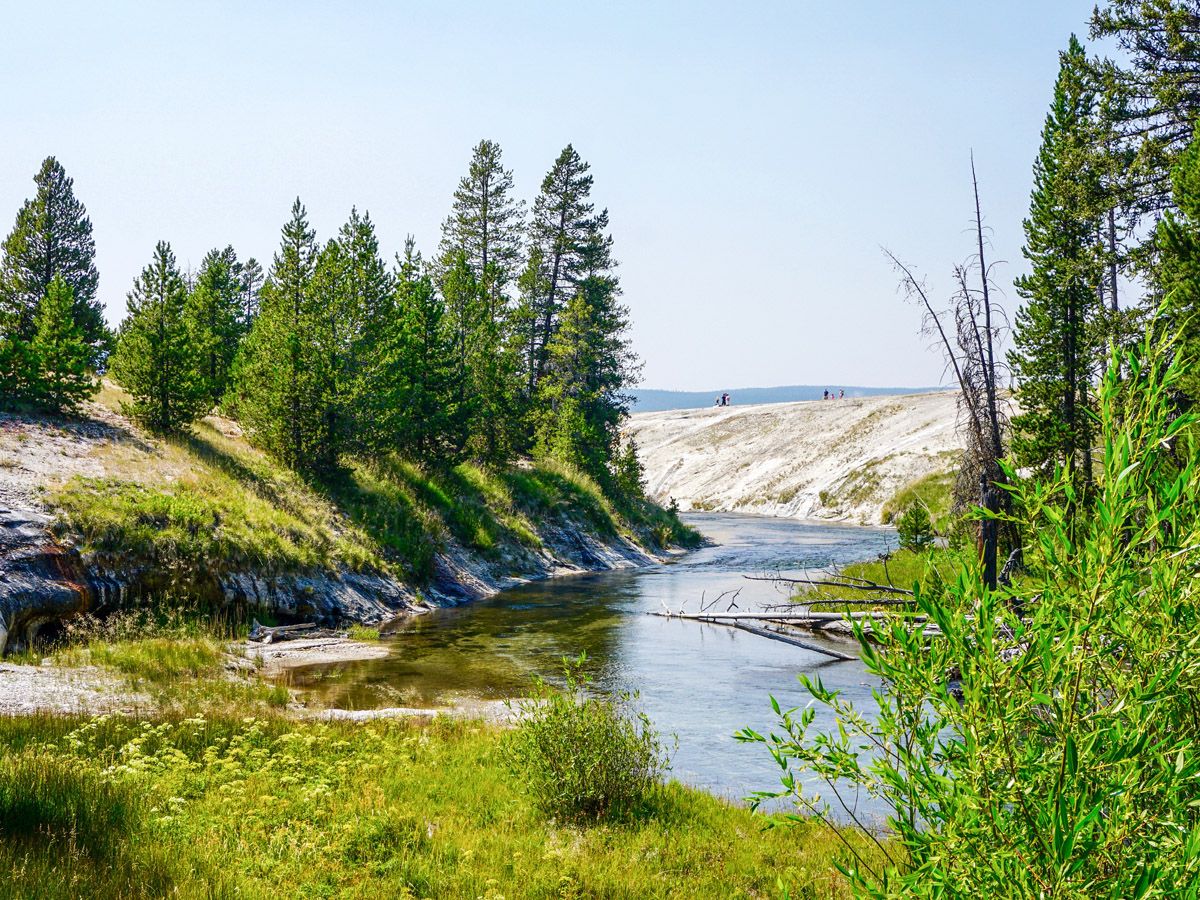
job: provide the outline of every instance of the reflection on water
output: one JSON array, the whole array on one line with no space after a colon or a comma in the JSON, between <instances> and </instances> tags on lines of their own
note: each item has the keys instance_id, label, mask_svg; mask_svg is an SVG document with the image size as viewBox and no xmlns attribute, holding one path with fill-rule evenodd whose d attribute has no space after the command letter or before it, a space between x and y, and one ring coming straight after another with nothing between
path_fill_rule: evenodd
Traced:
<instances>
[{"instance_id":1,"label":"reflection on water","mask_svg":"<svg viewBox=\"0 0 1200 900\"><path fill-rule=\"evenodd\" d=\"M735 743L730 735L745 726L770 730L770 694L787 707L807 701L795 675L819 670L826 686L842 689L849 698L868 702L873 684L859 662L838 662L812 652L731 629L647 615L664 607L697 609L701 597L741 589L737 602L742 611L784 599L772 583L745 580L744 575L785 573L864 559L881 551L895 536L886 530L726 514L689 514L685 518L715 543L674 562L652 568L567 577L511 589L486 601L413 618L389 639L394 652L384 659L308 669L297 674L296 683L314 688L329 705L351 708L443 705L459 697L498 699L523 695L533 674L553 677L563 656L588 655L593 676L605 689L639 691L642 706L662 732L677 735L679 745L673 767L673 777L736 799L777 784L777 771L764 749Z\"/></svg>"}]
</instances>

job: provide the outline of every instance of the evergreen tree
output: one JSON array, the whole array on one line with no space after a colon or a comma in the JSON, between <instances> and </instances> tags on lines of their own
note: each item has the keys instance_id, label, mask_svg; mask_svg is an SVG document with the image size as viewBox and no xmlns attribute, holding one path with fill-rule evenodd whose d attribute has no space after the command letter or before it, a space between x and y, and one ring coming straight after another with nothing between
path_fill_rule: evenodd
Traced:
<instances>
[{"instance_id":1,"label":"evergreen tree","mask_svg":"<svg viewBox=\"0 0 1200 900\"><path fill-rule=\"evenodd\" d=\"M458 404L460 395L455 381L454 343L448 324L444 302L437 292L429 273L422 271L422 264L410 237L396 276L397 311L390 325L384 332L384 342L376 356L378 368L374 380L380 387L373 399L382 439L392 448L414 457L423 464L437 465L453 461L461 446L462 427Z\"/></svg>"},{"instance_id":2,"label":"evergreen tree","mask_svg":"<svg viewBox=\"0 0 1200 900\"><path fill-rule=\"evenodd\" d=\"M1195 366L1200 360L1200 131L1197 136L1181 156L1173 174L1173 198L1179 213L1168 213L1157 228L1156 241L1160 256L1159 280L1158 287L1164 298L1163 308L1170 326L1182 331L1180 348ZM1190 405L1200 401L1200 376L1189 372L1183 383Z\"/></svg>"},{"instance_id":3,"label":"evergreen tree","mask_svg":"<svg viewBox=\"0 0 1200 900\"><path fill-rule=\"evenodd\" d=\"M535 306L524 314L533 318L537 324L534 334L535 347L530 371L526 375L526 381L535 389L548 364L550 341L556 331L565 299L571 296L579 281L581 246L596 229L592 204L589 199L593 180L589 167L569 144L561 153L544 179L534 204L532 218L529 228L531 253L540 252L542 261L539 289L525 296Z\"/></svg>"},{"instance_id":4,"label":"evergreen tree","mask_svg":"<svg viewBox=\"0 0 1200 900\"><path fill-rule=\"evenodd\" d=\"M0 309L0 409L13 407L30 399L35 380L36 366L30 342L21 337L15 315Z\"/></svg>"},{"instance_id":5,"label":"evergreen tree","mask_svg":"<svg viewBox=\"0 0 1200 900\"><path fill-rule=\"evenodd\" d=\"M314 301L312 286L316 257L315 234L309 225L305 209L297 197L267 279L261 291L259 313L243 345L235 369L234 383L238 417L253 441L294 470L312 475L333 464L331 444L326 435L330 375L319 332L327 318Z\"/></svg>"},{"instance_id":6,"label":"evergreen tree","mask_svg":"<svg viewBox=\"0 0 1200 900\"><path fill-rule=\"evenodd\" d=\"M197 388L209 408L219 404L229 386L233 362L243 333L241 321L242 286L241 267L232 246L221 250L215 249L206 254L189 295L185 313L193 349L198 363Z\"/></svg>"},{"instance_id":7,"label":"evergreen tree","mask_svg":"<svg viewBox=\"0 0 1200 900\"><path fill-rule=\"evenodd\" d=\"M169 243L159 241L153 259L137 278L127 297L127 316L122 325L116 350L111 361L111 372L134 400L126 408L128 413L154 432L171 432L187 426L199 416L205 407L205 399L197 377L197 362L185 316L187 290Z\"/></svg>"},{"instance_id":8,"label":"evergreen tree","mask_svg":"<svg viewBox=\"0 0 1200 900\"><path fill-rule=\"evenodd\" d=\"M320 253L316 267L313 288L317 309L325 315L324 327L316 332L326 340L323 349L331 379L329 403L326 408L327 432L338 448L380 448L381 441L372 412L374 397L386 387L379 383L379 368L375 363L394 312L394 282L379 253L378 242L370 217L352 209L349 220Z\"/></svg>"},{"instance_id":9,"label":"evergreen tree","mask_svg":"<svg viewBox=\"0 0 1200 900\"><path fill-rule=\"evenodd\" d=\"M1124 54L1123 62L1103 61L1098 66L1098 79L1105 87L1105 103L1111 110L1111 134L1107 143L1124 170L1125 182L1131 186L1134 214L1157 214L1171 207L1171 170L1192 137L1194 124L1200 116L1200 92L1195 88L1200 77L1200 4L1195 0L1108 0L1095 8L1091 23L1092 37L1113 41Z\"/></svg>"},{"instance_id":10,"label":"evergreen tree","mask_svg":"<svg viewBox=\"0 0 1200 900\"><path fill-rule=\"evenodd\" d=\"M259 292L263 282L263 274L262 267L255 258L251 257L241 266L239 274L240 286L240 308L239 321L244 334L249 332L258 313L259 301Z\"/></svg>"},{"instance_id":11,"label":"evergreen tree","mask_svg":"<svg viewBox=\"0 0 1200 900\"><path fill-rule=\"evenodd\" d=\"M98 282L92 225L84 207L74 195L72 180L54 157L47 157L34 179L37 189L35 197L24 204L18 213L14 228L2 245L3 258L0 262L0 310L11 321L12 335L23 341L32 340L36 310L55 276L60 276L72 290L74 301L73 315L92 351L92 363L99 363L108 345L110 336L104 322L102 307L96 297Z\"/></svg>"},{"instance_id":12,"label":"evergreen tree","mask_svg":"<svg viewBox=\"0 0 1200 900\"><path fill-rule=\"evenodd\" d=\"M635 380L638 366L628 341L628 311L619 301L620 288L615 276L595 275L582 279L562 315L562 322L549 343L547 371L538 388L538 425L536 446L539 453L571 464L611 488L614 482L610 466L619 444L621 426L628 415L631 400L626 392Z\"/></svg>"},{"instance_id":13,"label":"evergreen tree","mask_svg":"<svg viewBox=\"0 0 1200 900\"><path fill-rule=\"evenodd\" d=\"M450 398L456 412L452 425L455 433L447 435L450 444L458 454L466 449L474 426L480 421L480 397L472 390L481 334L485 334L488 317L488 305L464 251L458 249L442 266L441 290L445 305L445 325L451 352Z\"/></svg>"},{"instance_id":14,"label":"evergreen tree","mask_svg":"<svg viewBox=\"0 0 1200 900\"><path fill-rule=\"evenodd\" d=\"M1098 227L1085 200L1094 190L1094 173L1079 163L1096 103L1086 75L1086 59L1082 45L1073 35L1068 48L1061 56L1060 70L1034 170L1035 181L1029 217L1024 224L1026 236L1025 255L1031 264L1032 273L1017 280L1018 293L1026 302L1017 313L1009 362L1015 376L1021 413L1012 420L1014 456L1018 464L1046 470L1060 463L1075 472L1085 486L1091 483L1092 435L1090 389L1098 354L1092 325L1099 305L1098 286L1104 274L1097 246Z\"/></svg>"},{"instance_id":15,"label":"evergreen tree","mask_svg":"<svg viewBox=\"0 0 1200 900\"><path fill-rule=\"evenodd\" d=\"M39 404L56 412L71 412L95 392L96 383L90 372L90 351L80 327L74 320L74 301L72 289L61 276L54 276L35 316L35 332L31 347L31 354L38 372L36 384L32 392Z\"/></svg>"},{"instance_id":16,"label":"evergreen tree","mask_svg":"<svg viewBox=\"0 0 1200 900\"><path fill-rule=\"evenodd\" d=\"M443 259L450 260L458 250L463 251L488 301L490 317L497 323L503 319L507 302L505 292L519 265L524 205L512 197L513 173L503 167L501 149L497 143L483 139L474 148L468 174L461 179L455 192L452 212L443 225L443 234L440 254Z\"/></svg>"},{"instance_id":17,"label":"evergreen tree","mask_svg":"<svg viewBox=\"0 0 1200 900\"><path fill-rule=\"evenodd\" d=\"M535 245L530 247L526 263L517 281L518 301L509 319L509 338L516 352L523 396L526 403L531 401L535 392L542 342L542 315L547 306L546 299L549 289L545 256L541 248Z\"/></svg>"},{"instance_id":18,"label":"evergreen tree","mask_svg":"<svg viewBox=\"0 0 1200 900\"><path fill-rule=\"evenodd\" d=\"M623 497L634 500L644 500L646 488L645 472L635 440L631 437L624 444L613 463L614 483Z\"/></svg>"}]
</instances>

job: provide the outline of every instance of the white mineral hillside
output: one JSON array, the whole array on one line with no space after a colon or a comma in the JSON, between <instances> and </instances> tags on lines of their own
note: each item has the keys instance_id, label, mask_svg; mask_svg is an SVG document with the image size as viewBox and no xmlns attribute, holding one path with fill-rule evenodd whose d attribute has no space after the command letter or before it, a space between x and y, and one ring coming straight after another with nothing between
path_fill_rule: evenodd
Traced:
<instances>
[{"instance_id":1,"label":"white mineral hillside","mask_svg":"<svg viewBox=\"0 0 1200 900\"><path fill-rule=\"evenodd\" d=\"M633 416L627 430L637 441L652 496L664 503L673 497L681 509L731 511L786 517L837 519L866 524L880 523L883 505L901 488L927 475L955 469L961 445L956 429L956 394L948 392L918 394L640 413Z\"/></svg>"}]
</instances>

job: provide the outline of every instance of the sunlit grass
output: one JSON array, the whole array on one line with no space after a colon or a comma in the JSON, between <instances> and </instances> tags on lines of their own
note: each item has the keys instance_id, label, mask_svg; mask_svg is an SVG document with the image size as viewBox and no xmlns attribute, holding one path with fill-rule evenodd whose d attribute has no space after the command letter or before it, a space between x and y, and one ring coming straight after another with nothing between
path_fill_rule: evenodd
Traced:
<instances>
[{"instance_id":1,"label":"sunlit grass","mask_svg":"<svg viewBox=\"0 0 1200 900\"><path fill-rule=\"evenodd\" d=\"M835 838L815 827L766 830L766 819L675 783L665 786L638 818L618 825L563 827L539 814L503 761L499 734L489 727L444 721L422 726L400 722L312 725L269 716L256 719L201 717L150 722L109 717L95 720L32 717L0 720L0 799L21 810L17 825L0 834L0 895L15 897L221 896L456 897L761 897L777 895L777 879L800 897L846 897L845 885L833 866L849 857ZM100 854L82 851L82 835L104 833Z\"/></svg>"},{"instance_id":2,"label":"sunlit grass","mask_svg":"<svg viewBox=\"0 0 1200 900\"><path fill-rule=\"evenodd\" d=\"M902 487L882 506L881 515L883 524L892 524L912 503L919 503L925 506L936 530L943 533L949 524L953 489L956 476L956 472L934 472L926 475Z\"/></svg>"}]
</instances>

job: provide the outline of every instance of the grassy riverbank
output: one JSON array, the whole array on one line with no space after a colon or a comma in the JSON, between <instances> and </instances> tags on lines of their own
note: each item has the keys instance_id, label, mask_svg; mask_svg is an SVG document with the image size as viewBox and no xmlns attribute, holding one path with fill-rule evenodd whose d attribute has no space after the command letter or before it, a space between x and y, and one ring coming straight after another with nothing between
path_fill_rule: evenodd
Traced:
<instances>
[{"instance_id":1,"label":"grassy riverbank","mask_svg":"<svg viewBox=\"0 0 1200 900\"><path fill-rule=\"evenodd\" d=\"M290 702L296 695L262 677L252 663L232 667L228 639L215 626L175 617L153 623L146 615L130 614L74 635L40 667L61 669L65 678L101 680L110 690L134 698L146 715L0 715L0 898L277 897L752 897L774 896L780 881L797 897L831 898L848 896L836 865L850 858L836 837L811 825L771 829L769 819L673 782L656 789L624 820L575 827L546 818L503 749L513 732L493 724L453 719L318 722Z\"/></svg>"},{"instance_id":2,"label":"grassy riverbank","mask_svg":"<svg viewBox=\"0 0 1200 900\"><path fill-rule=\"evenodd\" d=\"M664 786L628 821L584 827L563 827L539 815L502 759L503 731L475 724L446 721L420 725L399 721L314 724L276 716L171 718L159 720L29 717L0 719L0 897L378 897L756 897L774 894L778 883L790 886L794 897L839 897L847 895L834 863L848 861L843 847L829 833L806 825L768 830L767 819L675 783Z\"/></svg>"},{"instance_id":3,"label":"grassy riverbank","mask_svg":"<svg viewBox=\"0 0 1200 900\"><path fill-rule=\"evenodd\" d=\"M195 576L230 571L258 573L368 571L383 573L418 588L433 576L437 554L453 547L494 564L498 571L519 570L551 540L554 528L573 530L610 542L624 537L650 549L697 545L700 536L668 511L641 499L607 496L592 479L555 461L518 461L507 467L487 467L468 462L447 468L425 467L396 456L369 461L346 456L339 471L321 481L306 481L249 444L236 423L213 415L199 422L187 433L159 439L146 435L119 413L128 396L108 382L83 420L73 424L30 417L0 439L0 450L10 450L9 465L48 474L42 481L43 499L57 512L59 531L117 568L151 567L183 590Z\"/></svg>"}]
</instances>

